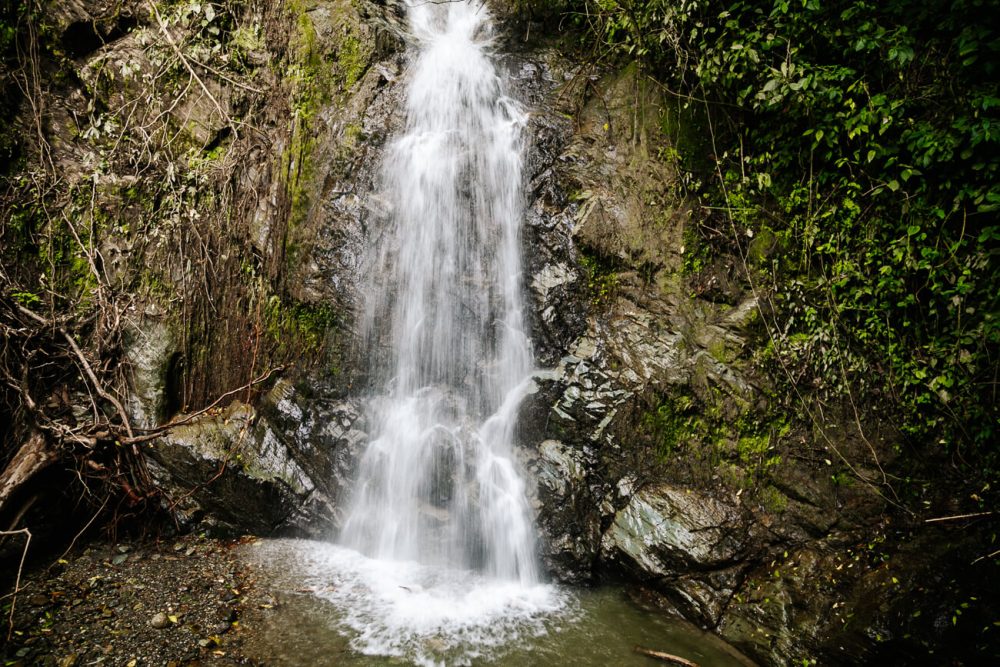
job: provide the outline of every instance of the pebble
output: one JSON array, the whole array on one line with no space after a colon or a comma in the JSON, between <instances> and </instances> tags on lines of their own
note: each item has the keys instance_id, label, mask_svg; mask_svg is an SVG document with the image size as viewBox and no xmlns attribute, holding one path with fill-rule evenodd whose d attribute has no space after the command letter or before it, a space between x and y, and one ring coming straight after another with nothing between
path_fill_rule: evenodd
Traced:
<instances>
[{"instance_id":1,"label":"pebble","mask_svg":"<svg viewBox=\"0 0 1000 667\"><path fill-rule=\"evenodd\" d=\"M62 574L53 576L52 569L25 577L30 588L16 610L18 635L0 649L0 664L60 666L59 661L76 654L75 667L86 663L124 666L134 659L138 665L185 665L206 657L239 656L244 634L233 624L241 615L242 586L248 585L240 568L227 549L212 549L213 544L197 545L190 557L185 556L193 541L186 539L155 546L118 545L92 552L90 557L72 558ZM41 626L36 620L43 609L52 620Z\"/></svg>"}]
</instances>

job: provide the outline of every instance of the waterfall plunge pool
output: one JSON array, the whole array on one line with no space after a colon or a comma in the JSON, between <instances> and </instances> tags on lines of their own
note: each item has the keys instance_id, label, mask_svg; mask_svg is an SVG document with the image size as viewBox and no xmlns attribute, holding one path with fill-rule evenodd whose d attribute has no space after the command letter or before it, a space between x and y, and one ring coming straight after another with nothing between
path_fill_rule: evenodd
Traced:
<instances>
[{"instance_id":1,"label":"waterfall plunge pool","mask_svg":"<svg viewBox=\"0 0 1000 667\"><path fill-rule=\"evenodd\" d=\"M591 589L541 584L531 586L487 580L478 575L411 563L369 559L348 548L321 542L288 539L259 541L244 546L244 556L256 569L260 581L276 593L281 603L264 615L254 635L254 651L267 664L296 666L332 664L350 666L398 665L595 666L648 666L665 663L634 653L636 645L681 656L703 667L734 667L752 664L713 636L631 602L621 588L603 587Z\"/></svg>"}]
</instances>

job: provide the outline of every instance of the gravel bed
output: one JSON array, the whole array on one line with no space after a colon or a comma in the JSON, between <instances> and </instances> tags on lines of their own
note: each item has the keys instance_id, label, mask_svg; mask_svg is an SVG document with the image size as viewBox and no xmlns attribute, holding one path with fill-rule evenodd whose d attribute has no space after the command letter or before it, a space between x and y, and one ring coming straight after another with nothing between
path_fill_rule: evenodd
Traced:
<instances>
[{"instance_id":1,"label":"gravel bed","mask_svg":"<svg viewBox=\"0 0 1000 667\"><path fill-rule=\"evenodd\" d=\"M259 665L263 663L246 654L246 639L278 604L271 594L255 585L254 570L238 558L238 547L248 540L216 540L190 535L166 542L146 543L92 544L47 567L31 570L22 577L22 589L16 600L12 631L7 641L10 598L4 599L0 621L0 657L4 666L39 665L65 667L100 664L129 666L150 665Z\"/></svg>"}]
</instances>

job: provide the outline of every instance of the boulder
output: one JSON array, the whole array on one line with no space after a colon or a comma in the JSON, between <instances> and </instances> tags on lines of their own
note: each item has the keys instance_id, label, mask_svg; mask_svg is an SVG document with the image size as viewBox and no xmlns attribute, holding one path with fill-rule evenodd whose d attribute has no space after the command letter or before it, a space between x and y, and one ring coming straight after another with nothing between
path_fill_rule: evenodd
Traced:
<instances>
[{"instance_id":1,"label":"boulder","mask_svg":"<svg viewBox=\"0 0 1000 667\"><path fill-rule=\"evenodd\" d=\"M605 561L618 564L632 571L641 578L674 577L688 572L720 568L735 562L745 548L748 536L748 527L739 509L698 492L662 483L644 487L631 497L627 505L615 515L614 521L602 538L601 554Z\"/></svg>"},{"instance_id":2,"label":"boulder","mask_svg":"<svg viewBox=\"0 0 1000 667\"><path fill-rule=\"evenodd\" d=\"M252 407L237 401L219 414L207 415L172 429L167 435L153 442L147 451L154 478L167 495L167 501L188 521L204 519L227 533L272 534L276 532L323 530L329 522L331 510L325 498L315 493L316 485L265 421L257 419L257 413Z\"/></svg>"}]
</instances>

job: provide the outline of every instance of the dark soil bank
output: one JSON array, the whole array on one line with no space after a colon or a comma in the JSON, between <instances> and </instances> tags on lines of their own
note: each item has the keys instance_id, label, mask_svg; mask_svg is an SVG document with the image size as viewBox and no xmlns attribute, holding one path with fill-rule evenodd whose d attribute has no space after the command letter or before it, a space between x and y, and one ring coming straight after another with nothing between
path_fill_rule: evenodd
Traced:
<instances>
[{"instance_id":1,"label":"dark soil bank","mask_svg":"<svg viewBox=\"0 0 1000 667\"><path fill-rule=\"evenodd\" d=\"M237 557L238 541L224 541L188 536L177 539L145 544L93 544L45 568L25 573L15 607L11 636L0 652L4 665L135 665L263 664L244 651L244 644L262 616L277 606L272 596L256 586L251 568ZM4 605L5 616L9 611L9 598Z\"/></svg>"}]
</instances>

